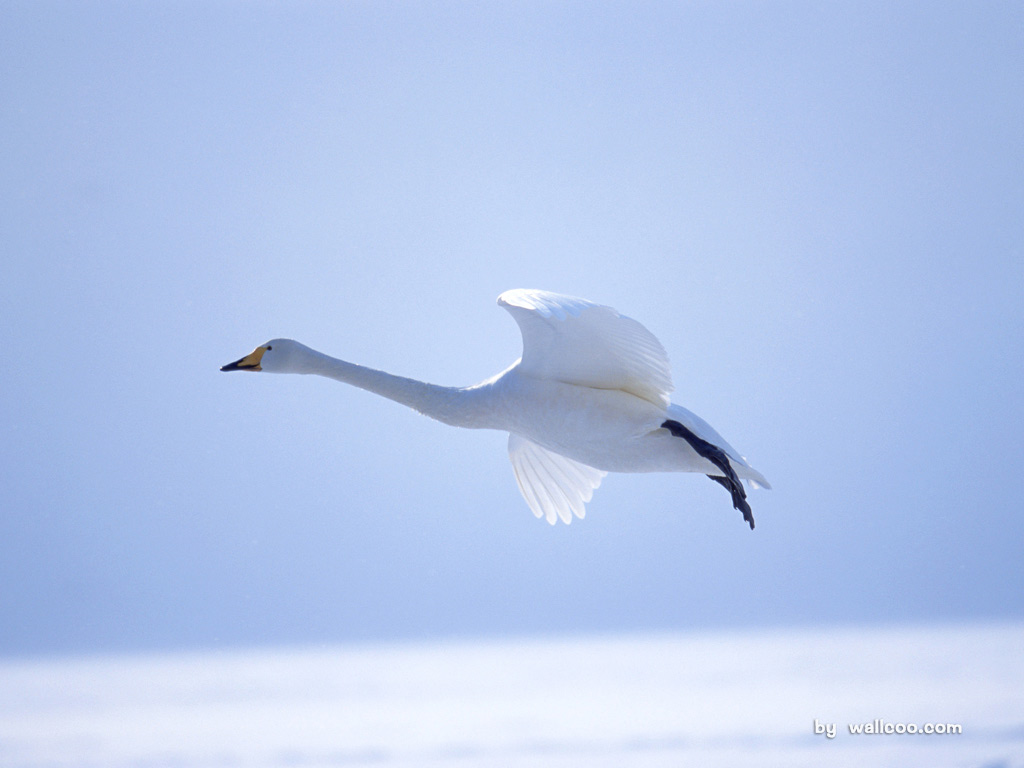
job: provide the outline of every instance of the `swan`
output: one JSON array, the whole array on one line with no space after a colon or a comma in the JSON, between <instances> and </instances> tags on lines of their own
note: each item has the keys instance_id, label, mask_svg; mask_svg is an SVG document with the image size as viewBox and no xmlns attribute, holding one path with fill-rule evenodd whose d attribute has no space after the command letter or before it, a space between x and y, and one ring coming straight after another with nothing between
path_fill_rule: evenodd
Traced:
<instances>
[{"instance_id":1,"label":"swan","mask_svg":"<svg viewBox=\"0 0 1024 768\"><path fill-rule=\"evenodd\" d=\"M584 517L586 503L608 472L701 472L727 489L733 504L753 530L754 520L741 479L754 487L771 488L768 482L702 418L668 399L673 388L668 357L660 342L643 325L607 306L547 291L518 289L504 292L496 300L516 321L522 334L523 355L505 370L471 387L445 387L403 377L333 358L290 339L273 339L219 370L321 375L376 393L451 426L508 431L508 451L519 490L535 516L554 523Z\"/></svg>"}]
</instances>

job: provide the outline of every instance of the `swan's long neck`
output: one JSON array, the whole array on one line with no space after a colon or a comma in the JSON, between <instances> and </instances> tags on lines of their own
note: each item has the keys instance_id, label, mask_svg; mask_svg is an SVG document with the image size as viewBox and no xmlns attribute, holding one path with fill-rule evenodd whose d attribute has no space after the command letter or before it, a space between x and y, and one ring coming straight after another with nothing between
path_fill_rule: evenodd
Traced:
<instances>
[{"instance_id":1,"label":"swan's long neck","mask_svg":"<svg viewBox=\"0 0 1024 768\"><path fill-rule=\"evenodd\" d=\"M487 384L464 388L440 386L391 374L331 357L306 347L308 353L303 355L302 363L294 372L321 375L372 392L409 407L429 417L450 425L469 428L495 428L491 389Z\"/></svg>"}]
</instances>

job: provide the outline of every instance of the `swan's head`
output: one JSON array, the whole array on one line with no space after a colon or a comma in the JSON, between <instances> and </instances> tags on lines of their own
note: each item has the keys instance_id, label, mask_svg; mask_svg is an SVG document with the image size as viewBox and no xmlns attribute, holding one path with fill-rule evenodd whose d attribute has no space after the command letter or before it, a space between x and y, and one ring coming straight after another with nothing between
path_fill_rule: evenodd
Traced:
<instances>
[{"instance_id":1,"label":"swan's head","mask_svg":"<svg viewBox=\"0 0 1024 768\"><path fill-rule=\"evenodd\" d=\"M258 347L245 357L221 367L220 371L257 371L291 373L302 372L312 350L299 343L289 339L275 339Z\"/></svg>"}]
</instances>

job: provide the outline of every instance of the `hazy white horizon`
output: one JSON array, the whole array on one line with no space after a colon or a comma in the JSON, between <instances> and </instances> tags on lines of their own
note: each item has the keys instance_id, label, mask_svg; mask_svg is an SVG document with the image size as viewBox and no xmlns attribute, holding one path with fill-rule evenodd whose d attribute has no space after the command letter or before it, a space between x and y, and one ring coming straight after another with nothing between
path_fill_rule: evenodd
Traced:
<instances>
[{"instance_id":1,"label":"hazy white horizon","mask_svg":"<svg viewBox=\"0 0 1024 768\"><path fill-rule=\"evenodd\" d=\"M419 643L114 656L0 663L0 761L8 768L215 766L436 766L663 767L693 764L714 768L757 765L930 768L1021 768L1024 756L1024 624L738 632L670 633L589 637ZM847 726L879 720L899 726L951 725L963 730L957 734L852 735Z\"/></svg>"}]
</instances>

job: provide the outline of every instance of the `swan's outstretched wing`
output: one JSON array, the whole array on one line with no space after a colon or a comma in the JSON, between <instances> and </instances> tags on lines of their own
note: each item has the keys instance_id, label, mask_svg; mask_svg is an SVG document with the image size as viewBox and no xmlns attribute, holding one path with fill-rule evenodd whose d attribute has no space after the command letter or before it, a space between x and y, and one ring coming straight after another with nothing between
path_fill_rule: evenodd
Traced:
<instances>
[{"instance_id":1,"label":"swan's outstretched wing","mask_svg":"<svg viewBox=\"0 0 1024 768\"><path fill-rule=\"evenodd\" d=\"M498 303L510 312L520 327L523 339L523 352L520 370L530 376L603 389L620 389L667 408L672 385L669 360L663 346L643 325L611 308L580 299L543 291L521 289L508 291L498 296Z\"/></svg>"},{"instance_id":2,"label":"swan's outstretched wing","mask_svg":"<svg viewBox=\"0 0 1024 768\"><path fill-rule=\"evenodd\" d=\"M606 473L547 450L527 439L515 434L509 434L508 449L518 487L536 517L545 517L552 526L559 518L567 524L571 522L573 514L582 519L585 513L585 503L589 501Z\"/></svg>"}]
</instances>

